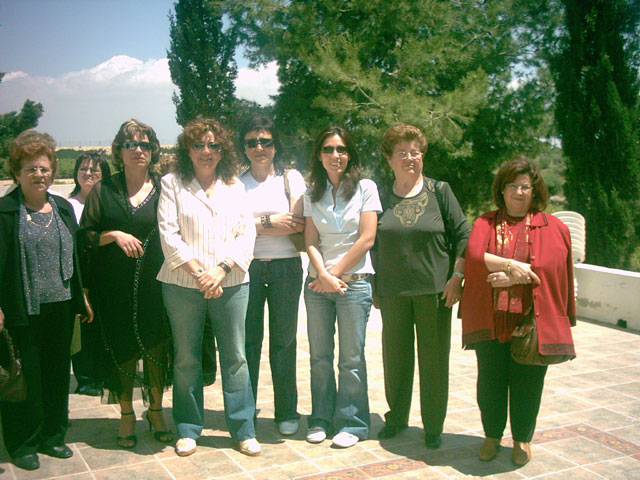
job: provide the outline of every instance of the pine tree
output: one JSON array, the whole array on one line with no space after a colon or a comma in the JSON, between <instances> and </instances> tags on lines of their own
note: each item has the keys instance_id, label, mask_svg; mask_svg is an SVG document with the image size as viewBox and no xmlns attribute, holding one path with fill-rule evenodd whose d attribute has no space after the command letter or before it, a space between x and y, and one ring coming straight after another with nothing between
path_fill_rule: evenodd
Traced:
<instances>
[{"instance_id":1,"label":"pine tree","mask_svg":"<svg viewBox=\"0 0 640 480\"><path fill-rule=\"evenodd\" d=\"M170 14L170 47L168 51L169 66L173 83L178 87L179 93L174 93L173 101L176 106L176 118L178 123L183 126L197 116L212 116L226 123L233 120L235 96L235 81L237 74L237 67L234 58L236 43L234 30L224 30L220 2L203 0L178 0L175 4L175 14Z\"/></svg>"},{"instance_id":2,"label":"pine tree","mask_svg":"<svg viewBox=\"0 0 640 480\"><path fill-rule=\"evenodd\" d=\"M637 62L639 51L637 43L640 5L632 0L564 0L565 10L566 36L561 52L552 61L557 92L556 117L567 162L565 192L570 208L584 214L587 224L587 261L599 265L620 268L628 267L632 253L637 246L639 233L638 210L640 203L640 107Z\"/></svg>"}]
</instances>

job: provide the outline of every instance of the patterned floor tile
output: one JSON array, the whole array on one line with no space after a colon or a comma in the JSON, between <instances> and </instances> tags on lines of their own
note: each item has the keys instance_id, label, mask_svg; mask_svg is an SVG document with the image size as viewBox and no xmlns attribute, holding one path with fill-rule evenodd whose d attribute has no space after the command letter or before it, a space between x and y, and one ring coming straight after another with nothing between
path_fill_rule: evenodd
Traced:
<instances>
[{"instance_id":1,"label":"patterned floor tile","mask_svg":"<svg viewBox=\"0 0 640 480\"><path fill-rule=\"evenodd\" d=\"M360 469L368 475L375 478L408 471L427 468L426 462L424 462L407 458L398 458L400 459L360 466Z\"/></svg>"},{"instance_id":2,"label":"patterned floor tile","mask_svg":"<svg viewBox=\"0 0 640 480\"><path fill-rule=\"evenodd\" d=\"M626 455L634 455L640 453L640 446L624 440L620 438L587 425L576 425L578 426L569 427L566 429L575 432L582 436L590 439Z\"/></svg>"},{"instance_id":3,"label":"patterned floor tile","mask_svg":"<svg viewBox=\"0 0 640 480\"><path fill-rule=\"evenodd\" d=\"M353 468L346 469L340 470L313 475L300 477L295 477L299 480L368 480L369 477L361 471L357 469Z\"/></svg>"}]
</instances>

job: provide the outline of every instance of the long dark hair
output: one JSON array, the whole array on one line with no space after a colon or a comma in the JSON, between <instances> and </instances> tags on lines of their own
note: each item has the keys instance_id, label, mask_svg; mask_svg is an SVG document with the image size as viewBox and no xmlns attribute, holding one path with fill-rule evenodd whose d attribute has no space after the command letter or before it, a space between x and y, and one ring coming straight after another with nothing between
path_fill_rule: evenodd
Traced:
<instances>
[{"instance_id":1,"label":"long dark hair","mask_svg":"<svg viewBox=\"0 0 640 480\"><path fill-rule=\"evenodd\" d=\"M311 201L314 203L320 200L326 191L326 184L328 179L328 175L321 161L321 149L324 143L327 138L335 135L339 136L344 143L348 153L349 157L346 169L342 176L340 182L343 187L343 198L347 201L352 198L356 190L358 184L362 177L359 154L349 133L343 128L339 126L330 125L317 135L313 147L310 159L310 175L309 173L310 195Z\"/></svg>"},{"instance_id":2,"label":"long dark hair","mask_svg":"<svg viewBox=\"0 0 640 480\"><path fill-rule=\"evenodd\" d=\"M176 156L175 173L184 181L188 181L192 180L195 174L192 161L189 154L191 146L199 142L203 135L209 132L213 133L216 143L220 144L222 148L221 153L221 158L216 167L216 176L221 178L225 184L229 185L232 181L237 172L237 162L236 153L233 146L232 137L230 133L218 120L210 118L196 118L188 123L184 128L183 132L179 135Z\"/></svg>"},{"instance_id":3,"label":"long dark hair","mask_svg":"<svg viewBox=\"0 0 640 480\"><path fill-rule=\"evenodd\" d=\"M245 147L244 140L246 135L250 132L258 130L263 130L269 132L273 139L275 150L273 162L276 174L283 175L287 162L284 157L284 152L279 137L278 132L272 119L263 115L256 114L251 116L244 121L240 128L238 136L239 142L239 149L242 153L241 160L243 164L250 167L250 161L245 152Z\"/></svg>"},{"instance_id":4,"label":"long dark hair","mask_svg":"<svg viewBox=\"0 0 640 480\"><path fill-rule=\"evenodd\" d=\"M79 170L83 162L88 161L95 166L100 166L102 178L107 178L111 176L111 172L108 160L103 153L95 152L85 152L76 159L73 176L75 186L69 196L72 197L76 195L80 192L81 188L77 178Z\"/></svg>"}]
</instances>

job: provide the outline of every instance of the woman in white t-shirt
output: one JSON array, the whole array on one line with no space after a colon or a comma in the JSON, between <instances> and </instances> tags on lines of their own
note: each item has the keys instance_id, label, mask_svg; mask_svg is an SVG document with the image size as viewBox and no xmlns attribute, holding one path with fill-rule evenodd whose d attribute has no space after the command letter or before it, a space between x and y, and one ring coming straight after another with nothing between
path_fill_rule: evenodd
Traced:
<instances>
[{"instance_id":1,"label":"woman in white t-shirt","mask_svg":"<svg viewBox=\"0 0 640 480\"><path fill-rule=\"evenodd\" d=\"M259 115L248 118L240 129L239 136L244 154L243 159L249 168L241 177L247 193L249 207L253 212L257 234L253 260L250 266L250 292L245 324L246 334L246 354L254 396L257 404L257 391L261 351L264 334L264 306L266 301L269 308L269 354L274 395L275 420L282 435L294 435L298 429L300 416L297 411L296 358L296 338L299 300L302 283L302 269L300 256L292 240L291 234L303 231L302 202L305 186L303 177L297 170L285 168L282 148L273 122L268 118Z\"/></svg>"}]
</instances>

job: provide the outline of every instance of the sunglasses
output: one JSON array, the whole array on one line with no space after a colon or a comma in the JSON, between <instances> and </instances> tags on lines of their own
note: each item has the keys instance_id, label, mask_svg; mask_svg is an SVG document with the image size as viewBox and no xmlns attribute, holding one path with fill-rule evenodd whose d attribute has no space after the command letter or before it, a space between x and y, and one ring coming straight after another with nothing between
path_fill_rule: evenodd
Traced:
<instances>
[{"instance_id":1,"label":"sunglasses","mask_svg":"<svg viewBox=\"0 0 640 480\"><path fill-rule=\"evenodd\" d=\"M211 142L209 143L199 142L194 144L193 143L192 148L197 151L203 151L206 145L211 152L217 152L221 151L222 148L220 144Z\"/></svg>"},{"instance_id":2,"label":"sunglasses","mask_svg":"<svg viewBox=\"0 0 640 480\"><path fill-rule=\"evenodd\" d=\"M321 149L321 153L326 154L333 154L335 150L339 155L343 155L348 153L348 150L346 146L323 146Z\"/></svg>"},{"instance_id":3,"label":"sunglasses","mask_svg":"<svg viewBox=\"0 0 640 480\"><path fill-rule=\"evenodd\" d=\"M153 146L153 144L149 142L143 142L145 141L140 142L134 141L127 141L122 144L122 148L133 151L137 148L141 148L141 150L152 150Z\"/></svg>"},{"instance_id":4,"label":"sunglasses","mask_svg":"<svg viewBox=\"0 0 640 480\"><path fill-rule=\"evenodd\" d=\"M259 137L261 138L254 138L245 140L245 146L250 149L254 149L258 147L258 144L264 148L272 147L274 145L273 138Z\"/></svg>"}]
</instances>

